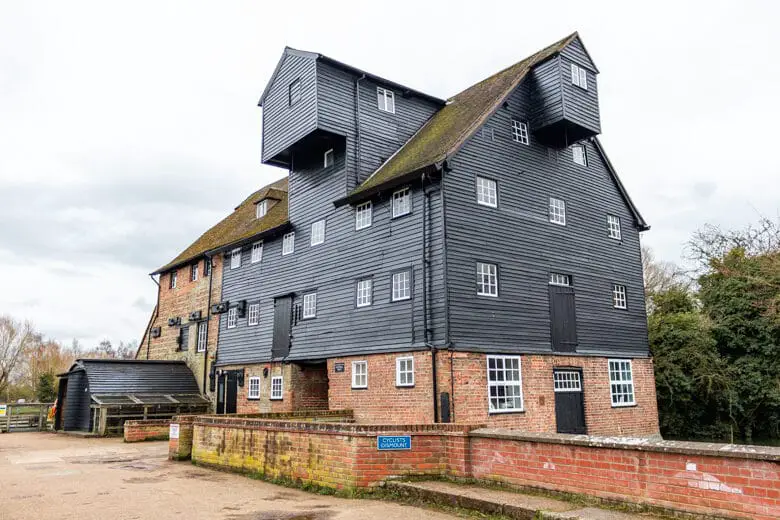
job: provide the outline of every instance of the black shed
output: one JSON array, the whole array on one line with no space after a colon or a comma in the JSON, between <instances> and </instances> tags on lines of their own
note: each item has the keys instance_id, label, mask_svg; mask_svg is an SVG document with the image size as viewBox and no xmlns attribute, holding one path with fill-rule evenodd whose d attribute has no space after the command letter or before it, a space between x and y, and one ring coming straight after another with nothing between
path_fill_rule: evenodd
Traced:
<instances>
[{"instance_id":1,"label":"black shed","mask_svg":"<svg viewBox=\"0 0 780 520\"><path fill-rule=\"evenodd\" d=\"M183 361L92 359L77 359L67 373L59 375L60 381L54 429L68 431L86 431L102 435L122 432L124 421L130 419L168 418L179 413L202 413L208 411L210 402L201 395L194 375Z\"/></svg>"}]
</instances>

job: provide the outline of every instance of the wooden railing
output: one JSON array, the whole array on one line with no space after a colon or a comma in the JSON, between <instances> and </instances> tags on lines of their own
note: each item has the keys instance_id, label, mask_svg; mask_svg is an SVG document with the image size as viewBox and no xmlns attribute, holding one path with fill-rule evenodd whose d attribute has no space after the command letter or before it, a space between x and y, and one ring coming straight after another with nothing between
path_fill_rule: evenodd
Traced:
<instances>
[{"instance_id":1,"label":"wooden railing","mask_svg":"<svg viewBox=\"0 0 780 520\"><path fill-rule=\"evenodd\" d=\"M0 404L0 433L4 433L26 431L41 431L52 429L54 423L48 419L49 411L54 403L25 403L23 404Z\"/></svg>"}]
</instances>

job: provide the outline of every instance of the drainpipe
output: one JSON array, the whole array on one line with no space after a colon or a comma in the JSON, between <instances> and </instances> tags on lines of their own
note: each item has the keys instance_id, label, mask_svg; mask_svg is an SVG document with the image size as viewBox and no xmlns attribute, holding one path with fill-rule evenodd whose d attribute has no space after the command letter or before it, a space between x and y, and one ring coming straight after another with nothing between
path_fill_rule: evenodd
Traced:
<instances>
[{"instance_id":1,"label":"drainpipe","mask_svg":"<svg viewBox=\"0 0 780 520\"><path fill-rule=\"evenodd\" d=\"M160 293L160 286L159 282L155 280L153 275L149 275L151 280L157 285L158 292L157 297L157 301L154 312L154 316L151 321L149 329L147 332L147 346L146 359L149 360L150 356L151 329L159 315Z\"/></svg>"},{"instance_id":2,"label":"drainpipe","mask_svg":"<svg viewBox=\"0 0 780 520\"><path fill-rule=\"evenodd\" d=\"M450 335L450 303L448 269L447 240L446 211L445 178L445 174L451 170L445 157L442 167L442 172L440 184L440 204L442 232L443 264L443 271L445 296L444 300L445 304L445 321L444 325L445 329L445 344L450 353L450 418L451 422L455 422L454 370L453 363L454 355L454 351L452 347Z\"/></svg>"},{"instance_id":3,"label":"drainpipe","mask_svg":"<svg viewBox=\"0 0 780 520\"><path fill-rule=\"evenodd\" d=\"M425 190L425 181L426 175L424 172L421 177L421 186L423 197L422 220L422 238L423 288L423 309L424 339L425 345L430 349L432 365L432 380L433 402L434 422L439 423L437 372L436 355L436 349L430 341L430 335L428 325L428 267L429 261L427 251L427 224L428 206L430 198L429 194Z\"/></svg>"},{"instance_id":4,"label":"drainpipe","mask_svg":"<svg viewBox=\"0 0 780 520\"><path fill-rule=\"evenodd\" d=\"M362 74L355 82L355 135L356 145L355 164L354 185L347 190L348 194L353 189L358 186L360 173L361 161L360 157L361 153L360 111L360 99L359 88L361 80L365 79L366 75Z\"/></svg>"},{"instance_id":5,"label":"drainpipe","mask_svg":"<svg viewBox=\"0 0 780 520\"><path fill-rule=\"evenodd\" d=\"M210 256L206 255L206 260L209 264L209 283L207 303L206 314L206 320L207 324L206 331L206 341L204 353L203 380L203 391L204 395L207 395L208 363L208 350L209 330L211 311L210 313L212 298L212 291L214 271L214 267L212 264L212 260Z\"/></svg>"}]
</instances>

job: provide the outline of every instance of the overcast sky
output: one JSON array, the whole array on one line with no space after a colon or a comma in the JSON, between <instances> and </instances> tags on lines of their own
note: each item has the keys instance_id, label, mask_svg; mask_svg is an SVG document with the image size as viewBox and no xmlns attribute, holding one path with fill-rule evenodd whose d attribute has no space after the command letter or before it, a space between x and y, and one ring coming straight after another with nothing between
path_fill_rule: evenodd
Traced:
<instances>
[{"instance_id":1,"label":"overcast sky","mask_svg":"<svg viewBox=\"0 0 780 520\"><path fill-rule=\"evenodd\" d=\"M76 337L90 347L101 339L139 340L155 301L157 289L146 274L165 264L252 191L287 172L260 164L262 111L255 105L285 45L321 53L444 99L577 29L600 70L599 83L603 143L629 192L653 229L642 237L661 259L677 261L691 232L707 222L740 227L762 215L777 216L780 157L777 147L780 35L776 26L780 13L774 2L615 2L394 2L198 2L0 1L0 312L32 319L47 336L66 341Z\"/></svg>"}]
</instances>

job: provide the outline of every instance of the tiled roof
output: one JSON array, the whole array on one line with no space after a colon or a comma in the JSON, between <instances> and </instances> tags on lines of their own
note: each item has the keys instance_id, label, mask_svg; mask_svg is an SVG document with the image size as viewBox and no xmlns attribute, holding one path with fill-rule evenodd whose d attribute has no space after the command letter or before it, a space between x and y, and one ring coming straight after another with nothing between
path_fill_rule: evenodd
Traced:
<instances>
[{"instance_id":1,"label":"tiled roof","mask_svg":"<svg viewBox=\"0 0 780 520\"><path fill-rule=\"evenodd\" d=\"M250 238L261 233L277 228L288 223L288 205L287 200L288 178L285 177L266 186L255 192L238 205L232 213L204 233L194 242L169 263L156 270L153 274L159 274L175 267L181 266L202 256L206 253ZM265 216L259 219L255 217L255 204L265 198L279 200L269 208Z\"/></svg>"}]
</instances>

